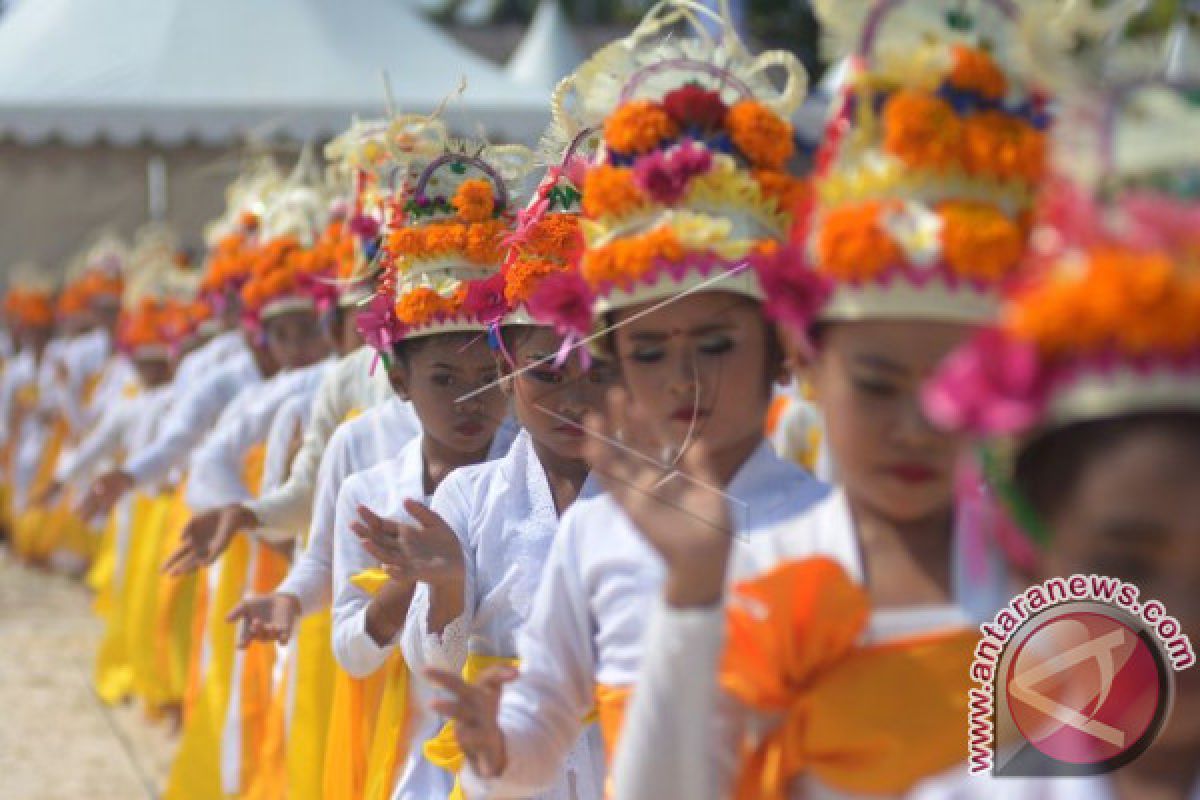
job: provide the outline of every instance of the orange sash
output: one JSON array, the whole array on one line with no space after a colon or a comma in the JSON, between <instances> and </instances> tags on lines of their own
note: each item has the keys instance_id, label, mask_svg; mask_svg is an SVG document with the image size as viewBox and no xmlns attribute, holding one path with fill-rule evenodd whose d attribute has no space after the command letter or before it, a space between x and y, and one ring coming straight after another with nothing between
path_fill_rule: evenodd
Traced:
<instances>
[{"instance_id":1,"label":"orange sash","mask_svg":"<svg viewBox=\"0 0 1200 800\"><path fill-rule=\"evenodd\" d=\"M722 686L747 707L782 718L777 727L756 744L748 744L737 786L737 799L784 800L792 781L807 772L835 790L872 794L901 794L921 780L943 772L964 760L970 664L978 635L969 631L955 631L866 646L858 645L870 617L867 595L836 562L823 557L783 564L761 577L735 586L728 616L728 639L721 669Z\"/></svg>"}]
</instances>

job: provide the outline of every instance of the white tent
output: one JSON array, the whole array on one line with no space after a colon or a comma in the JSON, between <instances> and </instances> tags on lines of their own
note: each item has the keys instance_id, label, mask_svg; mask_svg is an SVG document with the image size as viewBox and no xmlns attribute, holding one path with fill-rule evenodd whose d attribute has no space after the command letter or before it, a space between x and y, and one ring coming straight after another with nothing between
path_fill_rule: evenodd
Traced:
<instances>
[{"instance_id":1,"label":"white tent","mask_svg":"<svg viewBox=\"0 0 1200 800\"><path fill-rule=\"evenodd\" d=\"M147 141L164 146L185 141L220 144L250 132L302 140L328 136L346 127L352 115L377 115L385 109L382 74L387 73L398 110L429 112L466 77L467 93L448 108L449 123L475 122L511 139L533 139L546 121L546 97L462 47L400 0L41 0L18 3L0 22L0 135L28 144L54 138L78 145L99 140L120 144Z\"/></svg>"},{"instance_id":2,"label":"white tent","mask_svg":"<svg viewBox=\"0 0 1200 800\"><path fill-rule=\"evenodd\" d=\"M541 0L532 19L529 29L512 55L505 70L510 77L528 85L552 90L562 78L575 70L584 59L584 55L558 0Z\"/></svg>"}]
</instances>

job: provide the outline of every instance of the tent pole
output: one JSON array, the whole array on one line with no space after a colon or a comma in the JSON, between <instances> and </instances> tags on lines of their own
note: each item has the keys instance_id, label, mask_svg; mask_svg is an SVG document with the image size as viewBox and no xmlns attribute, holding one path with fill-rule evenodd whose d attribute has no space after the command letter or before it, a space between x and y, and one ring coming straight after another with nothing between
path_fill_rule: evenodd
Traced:
<instances>
[{"instance_id":1,"label":"tent pole","mask_svg":"<svg viewBox=\"0 0 1200 800\"><path fill-rule=\"evenodd\" d=\"M148 216L152 222L162 222L166 220L168 209L168 202L167 181L168 177L166 159L161 155L152 155L147 162L147 194Z\"/></svg>"}]
</instances>

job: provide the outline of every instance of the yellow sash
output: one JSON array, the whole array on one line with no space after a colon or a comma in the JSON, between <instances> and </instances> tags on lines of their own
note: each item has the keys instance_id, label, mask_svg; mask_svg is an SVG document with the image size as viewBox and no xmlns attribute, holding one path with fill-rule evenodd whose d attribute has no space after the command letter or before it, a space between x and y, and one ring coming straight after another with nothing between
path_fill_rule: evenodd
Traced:
<instances>
[{"instance_id":1,"label":"yellow sash","mask_svg":"<svg viewBox=\"0 0 1200 800\"><path fill-rule=\"evenodd\" d=\"M425 756L431 763L456 776L454 787L448 800L465 800L465 795L457 776L465 763L465 756L462 752L455 735L454 721L447 722L435 736L424 743L423 750ZM462 674L466 681L473 684L477 682L485 670L494 666L520 666L517 659L472 653L468 655Z\"/></svg>"},{"instance_id":2,"label":"yellow sash","mask_svg":"<svg viewBox=\"0 0 1200 800\"><path fill-rule=\"evenodd\" d=\"M134 692L142 701L147 712L153 717L161 712L167 701L164 676L159 669L155 637L155 625L158 609L159 570L165 556L163 549L165 524L170 507L170 498L163 496L150 497L137 492L133 501L131 541L125 576L129 588L127 598L127 645L134 673Z\"/></svg>"},{"instance_id":3,"label":"yellow sash","mask_svg":"<svg viewBox=\"0 0 1200 800\"><path fill-rule=\"evenodd\" d=\"M178 577L158 572L158 601L154 626L155 654L158 674L163 677L163 692L169 704L174 705L182 703L186 688L192 641L192 625L198 585L201 579L199 572ZM182 484L169 493L168 508L164 525L162 554L173 552L178 546L184 528L191 515L186 502L186 484Z\"/></svg>"},{"instance_id":4,"label":"yellow sash","mask_svg":"<svg viewBox=\"0 0 1200 800\"><path fill-rule=\"evenodd\" d=\"M294 697L286 745L287 797L291 800L322 800L325 754L337 667L330 644L332 634L330 614L327 610L310 616L301 621L298 633L296 663L292 678L295 682Z\"/></svg>"},{"instance_id":5,"label":"yellow sash","mask_svg":"<svg viewBox=\"0 0 1200 800\"><path fill-rule=\"evenodd\" d=\"M892 795L905 793L920 780L945 771L965 759L963 732L967 711L970 665L978 633L957 631L868 646L858 645L870 614L866 594L837 563L824 557L783 564L761 577L735 586L728 616L729 633L721 671L723 688L746 706L782 718L777 727L758 741L747 744L735 795L740 799L784 800L791 782L807 772L835 790L854 793Z\"/></svg>"}]
</instances>

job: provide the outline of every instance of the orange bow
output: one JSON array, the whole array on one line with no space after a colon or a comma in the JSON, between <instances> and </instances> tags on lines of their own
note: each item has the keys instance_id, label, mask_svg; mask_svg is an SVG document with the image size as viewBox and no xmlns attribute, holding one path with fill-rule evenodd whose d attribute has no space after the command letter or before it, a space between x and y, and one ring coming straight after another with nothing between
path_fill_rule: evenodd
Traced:
<instances>
[{"instance_id":1,"label":"orange bow","mask_svg":"<svg viewBox=\"0 0 1200 800\"><path fill-rule=\"evenodd\" d=\"M721 671L722 686L745 705L761 713L780 716L779 724L761 740L748 745L737 787L737 800L786 798L789 784L803 773L811 773L827 785L841 791L892 794L906 791L920 780L944 771L965 758L969 670L977 635L965 630L867 646L859 645L870 611L865 592L832 559L816 558L784 564L757 579L736 585L727 619L729 634Z\"/></svg>"}]
</instances>

